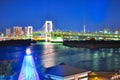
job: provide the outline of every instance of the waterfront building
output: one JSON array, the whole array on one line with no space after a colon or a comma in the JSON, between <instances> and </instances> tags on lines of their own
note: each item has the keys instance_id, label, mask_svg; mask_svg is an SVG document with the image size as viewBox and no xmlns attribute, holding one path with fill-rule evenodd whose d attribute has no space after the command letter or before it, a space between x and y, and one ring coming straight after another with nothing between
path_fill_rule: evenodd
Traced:
<instances>
[{"instance_id":1,"label":"waterfront building","mask_svg":"<svg viewBox=\"0 0 120 80\"><path fill-rule=\"evenodd\" d=\"M119 30L117 28L114 33L115 34L119 34Z\"/></svg>"},{"instance_id":2,"label":"waterfront building","mask_svg":"<svg viewBox=\"0 0 120 80\"><path fill-rule=\"evenodd\" d=\"M22 36L23 33L22 28L23 27L15 26L14 27L14 36L17 37Z\"/></svg>"},{"instance_id":3,"label":"waterfront building","mask_svg":"<svg viewBox=\"0 0 120 80\"><path fill-rule=\"evenodd\" d=\"M44 76L48 79L59 80L88 80L88 73L92 72L90 71L85 70L83 69L79 69L63 64L61 64L59 65L47 68L46 71L46 75Z\"/></svg>"},{"instance_id":4,"label":"waterfront building","mask_svg":"<svg viewBox=\"0 0 120 80\"><path fill-rule=\"evenodd\" d=\"M111 33L109 28L105 28L103 32L105 33L103 34L110 34Z\"/></svg>"},{"instance_id":5,"label":"waterfront building","mask_svg":"<svg viewBox=\"0 0 120 80\"><path fill-rule=\"evenodd\" d=\"M9 37L11 36L11 30L12 29L8 28L6 30L6 36Z\"/></svg>"}]
</instances>

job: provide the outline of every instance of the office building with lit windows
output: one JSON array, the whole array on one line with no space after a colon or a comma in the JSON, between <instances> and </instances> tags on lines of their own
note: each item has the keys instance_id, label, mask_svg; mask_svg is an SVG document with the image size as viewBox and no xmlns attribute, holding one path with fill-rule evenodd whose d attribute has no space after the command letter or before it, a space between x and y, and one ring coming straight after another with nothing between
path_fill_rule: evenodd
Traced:
<instances>
[{"instance_id":1,"label":"office building with lit windows","mask_svg":"<svg viewBox=\"0 0 120 80\"><path fill-rule=\"evenodd\" d=\"M17 37L22 36L23 33L22 28L23 27L14 26L14 36Z\"/></svg>"},{"instance_id":2,"label":"office building with lit windows","mask_svg":"<svg viewBox=\"0 0 120 80\"><path fill-rule=\"evenodd\" d=\"M11 36L11 30L12 29L8 28L6 30L6 36L9 37Z\"/></svg>"}]
</instances>

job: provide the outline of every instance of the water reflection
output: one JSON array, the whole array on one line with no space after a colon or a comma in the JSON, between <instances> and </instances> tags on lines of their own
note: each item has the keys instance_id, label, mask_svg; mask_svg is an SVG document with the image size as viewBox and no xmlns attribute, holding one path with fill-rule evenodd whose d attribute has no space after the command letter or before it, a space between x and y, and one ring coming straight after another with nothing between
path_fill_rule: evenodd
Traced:
<instances>
[{"instance_id":1,"label":"water reflection","mask_svg":"<svg viewBox=\"0 0 120 80\"><path fill-rule=\"evenodd\" d=\"M37 67L38 70L43 63L44 67L48 67L56 65L61 63L64 62L64 63L75 67L82 68L89 70L96 71L114 71L120 69L120 48L105 48L95 49L77 48L72 48L64 46L61 44L45 43L41 43L39 44L30 46L31 49L33 54L32 54L35 61L35 63ZM7 47L0 47L0 71L3 67L1 66L4 66L4 61L7 61L7 64L10 63L12 67L12 70L14 74L18 74L20 71L20 67L22 64L22 63L26 48L26 46L22 46L16 47L11 46ZM1 74L3 74L2 72Z\"/></svg>"},{"instance_id":2,"label":"water reflection","mask_svg":"<svg viewBox=\"0 0 120 80\"><path fill-rule=\"evenodd\" d=\"M44 67L50 67L55 65L55 60L56 56L55 58L56 52L55 54L54 44L50 43L46 43L48 42L44 43L43 48L42 57L41 55L42 61L42 65L43 63Z\"/></svg>"},{"instance_id":3,"label":"water reflection","mask_svg":"<svg viewBox=\"0 0 120 80\"><path fill-rule=\"evenodd\" d=\"M61 45L63 44L54 44L50 43L52 44L46 44L46 47L44 44L44 49L43 54L48 54L43 56L43 62L44 62L46 67L47 67L59 64L63 62L69 65L74 66L80 68L82 68L94 71L114 71L116 69L120 69L120 63L119 61L120 55L119 53L120 49L109 48L97 49L93 49L77 48L71 48L63 46Z\"/></svg>"}]
</instances>

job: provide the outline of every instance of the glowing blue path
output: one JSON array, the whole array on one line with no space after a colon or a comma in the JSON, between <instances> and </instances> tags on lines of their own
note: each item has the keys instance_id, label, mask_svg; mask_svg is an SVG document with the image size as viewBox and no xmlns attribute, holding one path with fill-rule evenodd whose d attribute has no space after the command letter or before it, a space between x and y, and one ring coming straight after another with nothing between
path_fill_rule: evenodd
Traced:
<instances>
[{"instance_id":1,"label":"glowing blue path","mask_svg":"<svg viewBox=\"0 0 120 80\"><path fill-rule=\"evenodd\" d=\"M35 66L33 58L31 55L26 55L24 58L21 71L19 76L18 80L40 80L37 72Z\"/></svg>"}]
</instances>

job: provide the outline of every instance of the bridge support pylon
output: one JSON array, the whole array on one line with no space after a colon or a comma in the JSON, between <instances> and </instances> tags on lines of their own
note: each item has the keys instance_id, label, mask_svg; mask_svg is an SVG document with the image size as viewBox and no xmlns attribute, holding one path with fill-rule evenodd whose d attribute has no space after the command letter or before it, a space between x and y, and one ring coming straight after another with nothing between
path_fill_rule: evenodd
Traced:
<instances>
[{"instance_id":1,"label":"bridge support pylon","mask_svg":"<svg viewBox=\"0 0 120 80\"><path fill-rule=\"evenodd\" d=\"M45 31L44 29L45 33L45 41L48 42L48 39L51 39L51 34L47 34L50 32L53 32L53 25L52 21L45 21L44 27Z\"/></svg>"}]
</instances>

